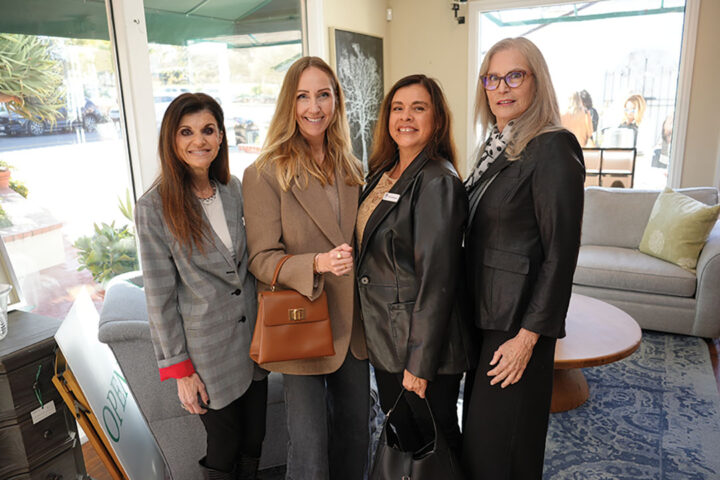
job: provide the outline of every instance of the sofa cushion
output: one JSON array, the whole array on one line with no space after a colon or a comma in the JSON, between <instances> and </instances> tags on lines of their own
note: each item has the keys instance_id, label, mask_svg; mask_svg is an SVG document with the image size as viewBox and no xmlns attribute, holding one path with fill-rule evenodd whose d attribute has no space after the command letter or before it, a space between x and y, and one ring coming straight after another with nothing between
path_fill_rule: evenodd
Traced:
<instances>
[{"instance_id":1,"label":"sofa cushion","mask_svg":"<svg viewBox=\"0 0 720 480\"><path fill-rule=\"evenodd\" d=\"M682 297L693 297L696 289L696 276L692 273L685 270L675 265L645 254L635 249L588 245L580 247L577 267L575 272L574 283L580 285L629 291L633 291Z\"/></svg>"},{"instance_id":2,"label":"sofa cushion","mask_svg":"<svg viewBox=\"0 0 720 480\"><path fill-rule=\"evenodd\" d=\"M697 264L697 260L710 232L717 221L720 205L710 206L667 188L656 200L639 246L639 251L673 263L688 270L694 270Z\"/></svg>"},{"instance_id":3,"label":"sofa cushion","mask_svg":"<svg viewBox=\"0 0 720 480\"><path fill-rule=\"evenodd\" d=\"M586 245L596 245L622 247L631 249L638 248L654 204L660 192L655 190L641 190L595 187L588 187L585 191L585 201L581 244ZM680 189L676 190L708 205L714 205L718 203L718 190L711 187L700 187Z\"/></svg>"}]
</instances>

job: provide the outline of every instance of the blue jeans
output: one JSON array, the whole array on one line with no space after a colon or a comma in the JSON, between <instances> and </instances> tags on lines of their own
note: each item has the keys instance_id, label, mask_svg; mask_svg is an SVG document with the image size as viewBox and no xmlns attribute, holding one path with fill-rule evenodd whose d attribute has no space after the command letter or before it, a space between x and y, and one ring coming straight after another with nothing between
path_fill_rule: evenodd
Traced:
<instances>
[{"instance_id":1,"label":"blue jeans","mask_svg":"<svg viewBox=\"0 0 720 480\"><path fill-rule=\"evenodd\" d=\"M324 375L284 375L284 389L289 437L286 480L348 480L364 478L368 455L370 398L369 391L369 369L367 360L358 360L348 351L345 361L337 371Z\"/></svg>"}]
</instances>

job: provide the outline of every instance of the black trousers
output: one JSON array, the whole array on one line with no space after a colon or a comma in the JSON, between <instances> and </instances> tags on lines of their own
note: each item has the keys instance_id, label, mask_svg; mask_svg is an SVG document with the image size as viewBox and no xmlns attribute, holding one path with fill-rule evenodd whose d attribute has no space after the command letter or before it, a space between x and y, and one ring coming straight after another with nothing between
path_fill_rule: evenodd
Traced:
<instances>
[{"instance_id":1,"label":"black trousers","mask_svg":"<svg viewBox=\"0 0 720 480\"><path fill-rule=\"evenodd\" d=\"M468 403L468 414L463 435L462 459L469 480L540 480L542 476L545 444L552 393L554 357L556 339L541 336L535 346L530 360L520 381L503 389L498 385L491 386L487 371L493 368L489 364L495 351L501 344L515 336L517 332L505 332L485 330L482 334L480 357Z\"/></svg>"},{"instance_id":2,"label":"black trousers","mask_svg":"<svg viewBox=\"0 0 720 480\"><path fill-rule=\"evenodd\" d=\"M207 413L200 415L207 433L207 451L205 465L209 468L224 472L231 472L242 455L259 459L262 449L262 443L265 437L268 383L267 376L264 380L252 381L247 391L240 397L222 409L217 410L207 409Z\"/></svg>"},{"instance_id":3,"label":"black trousers","mask_svg":"<svg viewBox=\"0 0 720 480\"><path fill-rule=\"evenodd\" d=\"M435 380L427 383L426 396L439 429L445 437L449 446L456 453L460 453L461 439L457 413L457 402L462 374L454 375L436 375ZM391 424L396 430L402 449L408 451L417 451L435 438L431 419L426 402L413 392L405 392L391 418ZM392 407L402 389L403 373L390 373L376 369L375 372L381 408L386 414Z\"/></svg>"}]
</instances>

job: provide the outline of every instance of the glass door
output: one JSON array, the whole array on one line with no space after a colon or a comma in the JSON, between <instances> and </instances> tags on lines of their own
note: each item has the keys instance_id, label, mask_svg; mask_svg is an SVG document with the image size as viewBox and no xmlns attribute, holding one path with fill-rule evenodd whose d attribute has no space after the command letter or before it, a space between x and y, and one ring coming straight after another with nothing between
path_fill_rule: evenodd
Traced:
<instances>
[{"instance_id":1,"label":"glass door","mask_svg":"<svg viewBox=\"0 0 720 480\"><path fill-rule=\"evenodd\" d=\"M153 113L158 129L165 110L172 99L183 92L203 92L216 98L224 110L230 150L230 166L233 174L240 177L243 171L258 155L275 109L275 102L286 71L293 62L302 55L301 1L297 0L220 0L212 2L184 1L144 0L153 94L153 107L146 110Z\"/></svg>"},{"instance_id":2,"label":"glass door","mask_svg":"<svg viewBox=\"0 0 720 480\"><path fill-rule=\"evenodd\" d=\"M88 288L97 304L101 304L103 284L113 275L138 268L130 206L133 202L132 185L123 127L120 120L116 73L114 67L104 2L68 0L28 0L23 2L0 0L0 103L0 178L9 172L9 182L0 184L0 233L29 308L37 313L59 318L64 318L80 288Z\"/></svg>"},{"instance_id":3,"label":"glass door","mask_svg":"<svg viewBox=\"0 0 720 480\"><path fill-rule=\"evenodd\" d=\"M565 126L576 134L586 150L585 154L588 171L588 184L612 187L663 188L667 183L668 169L673 137L674 116L678 87L678 75L683 37L683 28L686 0L601 0L603 1L567 3L539 7L486 11L480 15L477 40L478 66L489 47L502 38L524 36L536 43L545 56L552 76Z\"/></svg>"}]
</instances>

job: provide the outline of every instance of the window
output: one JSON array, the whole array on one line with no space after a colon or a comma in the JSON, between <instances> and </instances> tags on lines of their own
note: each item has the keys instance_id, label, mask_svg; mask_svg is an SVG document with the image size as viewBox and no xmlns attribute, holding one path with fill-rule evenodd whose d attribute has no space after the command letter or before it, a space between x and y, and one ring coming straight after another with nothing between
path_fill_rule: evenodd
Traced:
<instances>
[{"instance_id":1,"label":"window","mask_svg":"<svg viewBox=\"0 0 720 480\"><path fill-rule=\"evenodd\" d=\"M68 27L63 33L44 28L43 24L19 24L12 15L0 17L0 78L0 95L4 95L0 111L0 159L9 166L11 187L0 189L0 202L7 217L0 231L29 308L37 313L60 318L64 317L79 289L87 286L98 304L102 302L101 283L112 268L119 272L136 268L134 241L121 242L118 236L132 237L132 228L124 232L122 227L131 223L122 213L119 204L130 197L131 187L128 160L117 115L118 107L117 85L107 28L100 32ZM59 8L72 4L78 13L77 2L57 0L52 6ZM82 265L89 266L93 271L77 269ZM17 82L21 67L23 82ZM83 251L91 256L83 262ZM115 251L102 247L108 243ZM127 256L119 258L121 248Z\"/></svg>"},{"instance_id":2,"label":"window","mask_svg":"<svg viewBox=\"0 0 720 480\"><path fill-rule=\"evenodd\" d=\"M663 188L667 183L673 148L673 133L677 132L677 97L686 6L685 0L640 0L629 2L618 0L604 0L489 11L477 11L477 63L478 67L490 45L505 37L525 36L538 45L547 60L565 124L585 144L588 173L588 184L642 188ZM602 153L606 160L605 175L598 175L596 162ZM581 127L586 115L589 120L591 132L588 139ZM625 152L616 148L630 149Z\"/></svg>"},{"instance_id":3,"label":"window","mask_svg":"<svg viewBox=\"0 0 720 480\"><path fill-rule=\"evenodd\" d=\"M169 102L183 91L203 91L219 99L226 114L232 172L237 176L256 158L274 109L274 101L288 66L302 54L301 0L247 0L227 2L152 0L93 1L77 0L0 0L0 149L0 160L11 166L11 178L16 189L3 188L0 170L0 232L31 311L58 318L64 318L81 287L90 288L97 306L101 307L103 283L121 271L138 268L130 210L137 196L152 183L157 143L157 127ZM29 65L38 70L30 83L25 70L22 83L10 74L8 65ZM33 54L15 53L12 58L6 45L30 47ZM93 273L81 267L92 264ZM119 64L122 75L116 73L115 64Z\"/></svg>"},{"instance_id":4,"label":"window","mask_svg":"<svg viewBox=\"0 0 720 480\"><path fill-rule=\"evenodd\" d=\"M154 100L155 119L158 127L169 102L182 92L204 92L214 97L223 107L230 151L230 166L233 174L240 177L244 169L253 162L259 153L275 108L275 102L287 68L302 54L300 2L296 0L257 0L220 4L198 2L194 8L187 10L173 2L159 2L155 0L144 0Z\"/></svg>"}]
</instances>

